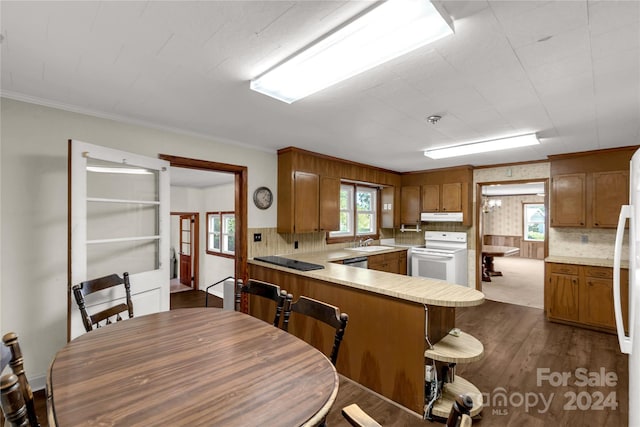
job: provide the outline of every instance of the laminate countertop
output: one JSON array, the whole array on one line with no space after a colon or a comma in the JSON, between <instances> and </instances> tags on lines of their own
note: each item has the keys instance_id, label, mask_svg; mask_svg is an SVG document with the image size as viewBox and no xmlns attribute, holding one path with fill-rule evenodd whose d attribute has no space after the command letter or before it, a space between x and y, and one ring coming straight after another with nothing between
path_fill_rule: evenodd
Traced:
<instances>
[{"instance_id":1,"label":"laminate countertop","mask_svg":"<svg viewBox=\"0 0 640 427\"><path fill-rule=\"evenodd\" d=\"M388 249L372 252L344 249L340 249L308 253L282 254L277 256L322 265L323 269L308 271L300 271L252 259L248 261L249 263L331 283L337 284L417 303L448 307L463 307L479 305L484 302L484 294L477 290L439 280L409 276L343 265L334 262L350 258L365 256L371 256L388 253L406 251L408 248L394 247Z\"/></svg>"},{"instance_id":2,"label":"laminate countertop","mask_svg":"<svg viewBox=\"0 0 640 427\"><path fill-rule=\"evenodd\" d=\"M605 258L596 258L578 257L556 256L548 256L545 260L545 262L564 264L569 264L589 266L600 267L613 267L613 259ZM621 260L621 268L628 268L628 260Z\"/></svg>"}]
</instances>

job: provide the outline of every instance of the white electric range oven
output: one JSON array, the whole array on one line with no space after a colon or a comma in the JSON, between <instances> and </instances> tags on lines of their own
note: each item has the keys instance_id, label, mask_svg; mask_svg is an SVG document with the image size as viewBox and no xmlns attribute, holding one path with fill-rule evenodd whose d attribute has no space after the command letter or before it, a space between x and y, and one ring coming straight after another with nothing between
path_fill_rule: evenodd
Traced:
<instances>
[{"instance_id":1,"label":"white electric range oven","mask_svg":"<svg viewBox=\"0 0 640 427\"><path fill-rule=\"evenodd\" d=\"M431 278L465 286L469 285L467 269L467 234L463 232L453 232L425 231L425 247L412 247L409 252L410 263L411 265L410 271L412 276Z\"/></svg>"}]
</instances>

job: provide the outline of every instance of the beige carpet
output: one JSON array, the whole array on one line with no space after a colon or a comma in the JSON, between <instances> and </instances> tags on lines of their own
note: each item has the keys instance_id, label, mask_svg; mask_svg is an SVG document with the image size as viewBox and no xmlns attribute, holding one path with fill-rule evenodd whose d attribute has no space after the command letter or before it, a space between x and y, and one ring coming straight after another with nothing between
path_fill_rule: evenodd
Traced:
<instances>
[{"instance_id":1,"label":"beige carpet","mask_svg":"<svg viewBox=\"0 0 640 427\"><path fill-rule=\"evenodd\" d=\"M487 300L491 300L536 308L543 309L544 305L544 261L532 259L516 257L494 257L494 270L503 272L503 276L495 276L491 277L492 282L482 282L482 290Z\"/></svg>"}]
</instances>

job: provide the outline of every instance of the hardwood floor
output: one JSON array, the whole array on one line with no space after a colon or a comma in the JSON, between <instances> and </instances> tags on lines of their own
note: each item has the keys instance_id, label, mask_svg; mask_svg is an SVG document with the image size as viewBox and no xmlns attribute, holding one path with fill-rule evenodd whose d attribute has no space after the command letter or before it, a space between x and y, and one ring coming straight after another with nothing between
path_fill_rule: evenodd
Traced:
<instances>
[{"instance_id":1,"label":"hardwood floor","mask_svg":"<svg viewBox=\"0 0 640 427\"><path fill-rule=\"evenodd\" d=\"M542 310L486 300L481 306L457 309L456 326L478 338L484 344L485 354L482 360L466 365L458 365L456 373L470 381L489 398L480 418L474 420L473 426L622 426L628 424L628 358L619 351L616 336L547 322ZM444 424L435 422L424 421L417 415L403 409L346 378L341 377L337 399L327 418L327 426L349 426L340 413L342 407L355 402L385 427L406 427ZM204 306L204 291L187 291L171 295L171 308ZM46 410L43 390L35 393L40 420L46 427ZM609 373L609 385L596 384L598 379L604 380L601 370ZM607 396L612 396L619 406L614 410L608 406ZM210 296L210 305L222 306L222 299ZM564 373L567 385L552 383ZM590 373L593 383L582 385L582 378ZM618 380L612 380L614 373ZM597 409L601 403L604 409Z\"/></svg>"}]
</instances>

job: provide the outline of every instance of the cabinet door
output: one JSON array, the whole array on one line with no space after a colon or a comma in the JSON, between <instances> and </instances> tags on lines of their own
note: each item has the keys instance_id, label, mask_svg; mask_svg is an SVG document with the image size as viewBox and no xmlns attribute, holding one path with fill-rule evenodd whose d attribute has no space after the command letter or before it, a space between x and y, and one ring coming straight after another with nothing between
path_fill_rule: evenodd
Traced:
<instances>
[{"instance_id":1,"label":"cabinet door","mask_svg":"<svg viewBox=\"0 0 640 427\"><path fill-rule=\"evenodd\" d=\"M605 327L610 328L615 328L615 321L613 304L612 283L612 279L590 277L586 277L583 286L580 290L581 307L580 308L580 321L590 325Z\"/></svg>"},{"instance_id":2,"label":"cabinet door","mask_svg":"<svg viewBox=\"0 0 640 427\"><path fill-rule=\"evenodd\" d=\"M397 273L403 275L407 275L407 252L400 252L398 256L398 269Z\"/></svg>"},{"instance_id":3,"label":"cabinet door","mask_svg":"<svg viewBox=\"0 0 640 427\"><path fill-rule=\"evenodd\" d=\"M387 271L387 264L384 253L379 255L373 255L368 257L367 267L369 269L381 271Z\"/></svg>"},{"instance_id":4,"label":"cabinet door","mask_svg":"<svg viewBox=\"0 0 640 427\"><path fill-rule=\"evenodd\" d=\"M609 171L607 172L594 172L592 175L593 188L592 219L592 226L600 228L613 228L617 227L618 218L621 206L628 203L629 195L629 171Z\"/></svg>"},{"instance_id":5,"label":"cabinet door","mask_svg":"<svg viewBox=\"0 0 640 427\"><path fill-rule=\"evenodd\" d=\"M332 231L339 230L340 226L339 222L340 212L339 206L340 198L340 180L334 177L322 176L320 178L319 201L319 227L320 231Z\"/></svg>"},{"instance_id":6,"label":"cabinet door","mask_svg":"<svg viewBox=\"0 0 640 427\"><path fill-rule=\"evenodd\" d=\"M446 184L442 184L442 197L441 210L447 212L462 212L462 183L448 183Z\"/></svg>"},{"instance_id":7,"label":"cabinet door","mask_svg":"<svg viewBox=\"0 0 640 427\"><path fill-rule=\"evenodd\" d=\"M419 222L420 214L420 186L406 186L401 188L401 224L416 224Z\"/></svg>"},{"instance_id":8,"label":"cabinet door","mask_svg":"<svg viewBox=\"0 0 640 427\"><path fill-rule=\"evenodd\" d=\"M319 225L319 177L315 174L297 171L294 175L294 231L298 233L312 232L318 231Z\"/></svg>"},{"instance_id":9,"label":"cabinet door","mask_svg":"<svg viewBox=\"0 0 640 427\"><path fill-rule=\"evenodd\" d=\"M585 200L586 188L586 177L585 173L577 173L575 174L557 175L552 178L552 191L551 196L552 200L551 207L551 226L567 226L584 227L586 222L586 204Z\"/></svg>"},{"instance_id":10,"label":"cabinet door","mask_svg":"<svg viewBox=\"0 0 640 427\"><path fill-rule=\"evenodd\" d=\"M579 277L575 275L570 275L550 273L548 278L549 302L548 316L552 318L571 321L578 321L579 317L579 287L578 285Z\"/></svg>"},{"instance_id":11,"label":"cabinet door","mask_svg":"<svg viewBox=\"0 0 640 427\"><path fill-rule=\"evenodd\" d=\"M440 185L436 184L430 184L428 185L424 185L421 187L422 193L422 212L440 212L440 201L439 199Z\"/></svg>"}]
</instances>

